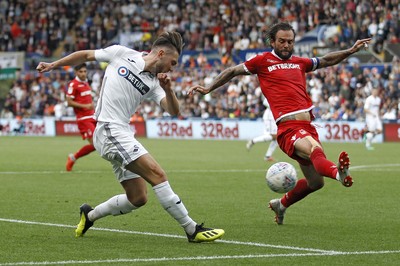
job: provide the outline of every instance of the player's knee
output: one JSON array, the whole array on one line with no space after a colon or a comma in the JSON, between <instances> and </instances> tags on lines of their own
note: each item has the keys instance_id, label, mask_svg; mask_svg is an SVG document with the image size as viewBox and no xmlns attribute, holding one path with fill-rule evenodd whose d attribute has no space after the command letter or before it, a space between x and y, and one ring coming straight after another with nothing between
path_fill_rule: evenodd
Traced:
<instances>
[{"instance_id":1,"label":"player's knee","mask_svg":"<svg viewBox=\"0 0 400 266\"><path fill-rule=\"evenodd\" d=\"M161 183L167 181L167 177L166 173L162 170L157 173L156 174L158 181L159 179Z\"/></svg>"},{"instance_id":2,"label":"player's knee","mask_svg":"<svg viewBox=\"0 0 400 266\"><path fill-rule=\"evenodd\" d=\"M311 181L313 182L308 182L308 184L309 188L313 190L314 191L316 191L324 187L324 180L322 178L320 179Z\"/></svg>"},{"instance_id":3,"label":"player's knee","mask_svg":"<svg viewBox=\"0 0 400 266\"><path fill-rule=\"evenodd\" d=\"M153 186L164 182L168 180L167 177L167 176L164 170L160 168L155 168L157 169L152 169L150 179L150 181Z\"/></svg>"},{"instance_id":4,"label":"player's knee","mask_svg":"<svg viewBox=\"0 0 400 266\"><path fill-rule=\"evenodd\" d=\"M320 143L312 143L310 153L311 154L314 150L319 148L323 150L321 145L318 144Z\"/></svg>"},{"instance_id":5,"label":"player's knee","mask_svg":"<svg viewBox=\"0 0 400 266\"><path fill-rule=\"evenodd\" d=\"M136 195L132 197L128 198L128 199L132 205L133 205L139 208L139 207L144 206L147 202L148 199L147 194L143 194L141 195Z\"/></svg>"}]
</instances>

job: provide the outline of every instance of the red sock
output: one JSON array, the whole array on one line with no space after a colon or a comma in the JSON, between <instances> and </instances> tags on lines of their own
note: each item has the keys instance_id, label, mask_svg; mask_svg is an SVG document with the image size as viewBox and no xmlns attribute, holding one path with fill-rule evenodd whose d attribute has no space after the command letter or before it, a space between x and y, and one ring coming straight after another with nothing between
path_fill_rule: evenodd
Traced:
<instances>
[{"instance_id":1,"label":"red sock","mask_svg":"<svg viewBox=\"0 0 400 266\"><path fill-rule=\"evenodd\" d=\"M309 194L315 191L308 187L307 179L303 178L299 180L298 181L294 189L293 189L287 193L281 198L281 202L283 206L288 207L293 204L299 201L305 197Z\"/></svg>"},{"instance_id":2,"label":"red sock","mask_svg":"<svg viewBox=\"0 0 400 266\"><path fill-rule=\"evenodd\" d=\"M337 171L338 173L337 167L334 163L326 159L326 157L322 149L318 147L313 150L310 156L310 159L314 167L319 174L323 176L333 178L331 179L336 179Z\"/></svg>"},{"instance_id":3,"label":"red sock","mask_svg":"<svg viewBox=\"0 0 400 266\"><path fill-rule=\"evenodd\" d=\"M83 146L78 152L74 154L75 159L77 159L86 155L94 151L95 149L93 145L92 144L88 144L88 145Z\"/></svg>"}]
</instances>

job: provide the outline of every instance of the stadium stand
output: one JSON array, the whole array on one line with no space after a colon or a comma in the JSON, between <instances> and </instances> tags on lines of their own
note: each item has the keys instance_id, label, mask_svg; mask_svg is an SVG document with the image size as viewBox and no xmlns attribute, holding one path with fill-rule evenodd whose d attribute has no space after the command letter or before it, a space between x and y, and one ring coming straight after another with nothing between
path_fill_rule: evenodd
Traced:
<instances>
[{"instance_id":1,"label":"stadium stand","mask_svg":"<svg viewBox=\"0 0 400 266\"><path fill-rule=\"evenodd\" d=\"M240 52L267 49L263 35L269 25L282 20L290 22L297 32L296 45L298 54L317 55L321 52L351 46L357 39L371 36L373 40L369 51L354 58L343 64L308 75L309 91L316 106L315 111L317 118L328 120L363 120L363 101L369 94L372 87L379 87L383 101L382 116L392 119L399 119L400 51L399 1L369 1L365 0L349 1L291 1L259 0L247 1L211 0L189 1L180 0L164 1L140 1L136 0L114 1L101 0L97 1L77 0L62 1L0 0L0 52L26 51L26 67L22 70L4 98L0 102L0 117L36 117L60 115L67 116L73 114L64 105L66 85L73 76L71 69L67 68L44 75L37 74L34 69L38 61L48 61L76 50L101 48L117 42L141 50L148 50L154 36L162 30L175 30L181 33L185 41L185 55L178 69L172 75L182 108L182 118L192 117L213 118L256 118L261 116L264 108L256 79L252 77L243 77L211 95L186 97L186 91L194 83L206 84L224 68L244 58L239 56ZM145 103L133 119L148 119L164 116L163 112L152 103ZM101 81L102 67L96 64L90 64L89 69L95 100L98 95L98 87Z\"/></svg>"}]
</instances>

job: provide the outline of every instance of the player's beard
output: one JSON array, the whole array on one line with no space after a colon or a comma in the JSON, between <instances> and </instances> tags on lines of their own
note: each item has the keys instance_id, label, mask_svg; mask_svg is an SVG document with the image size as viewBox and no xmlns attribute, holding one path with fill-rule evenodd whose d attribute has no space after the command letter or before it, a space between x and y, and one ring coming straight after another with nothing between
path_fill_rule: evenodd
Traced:
<instances>
[{"instance_id":1,"label":"player's beard","mask_svg":"<svg viewBox=\"0 0 400 266\"><path fill-rule=\"evenodd\" d=\"M275 50L275 52L281 59L286 60L290 58L292 56L293 50L289 51L285 51L288 52L284 54L283 55L281 51Z\"/></svg>"}]
</instances>

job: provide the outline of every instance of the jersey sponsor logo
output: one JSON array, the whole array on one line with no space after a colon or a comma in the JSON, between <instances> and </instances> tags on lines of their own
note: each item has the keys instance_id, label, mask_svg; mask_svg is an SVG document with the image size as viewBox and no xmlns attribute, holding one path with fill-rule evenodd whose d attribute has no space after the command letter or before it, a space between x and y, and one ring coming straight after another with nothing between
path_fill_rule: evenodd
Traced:
<instances>
[{"instance_id":1,"label":"jersey sponsor logo","mask_svg":"<svg viewBox=\"0 0 400 266\"><path fill-rule=\"evenodd\" d=\"M120 67L118 70L118 74L124 78L131 83L134 88L137 89L140 94L143 95L150 91L150 88L138 77L127 68L125 67Z\"/></svg>"},{"instance_id":2,"label":"jersey sponsor logo","mask_svg":"<svg viewBox=\"0 0 400 266\"><path fill-rule=\"evenodd\" d=\"M81 92L81 94L79 95L84 96L91 95L91 91L89 90Z\"/></svg>"},{"instance_id":3,"label":"jersey sponsor logo","mask_svg":"<svg viewBox=\"0 0 400 266\"><path fill-rule=\"evenodd\" d=\"M280 64L276 64L268 67L268 71L271 72L276 70L285 69L300 69L300 65L299 64L289 63L282 63Z\"/></svg>"}]
</instances>

